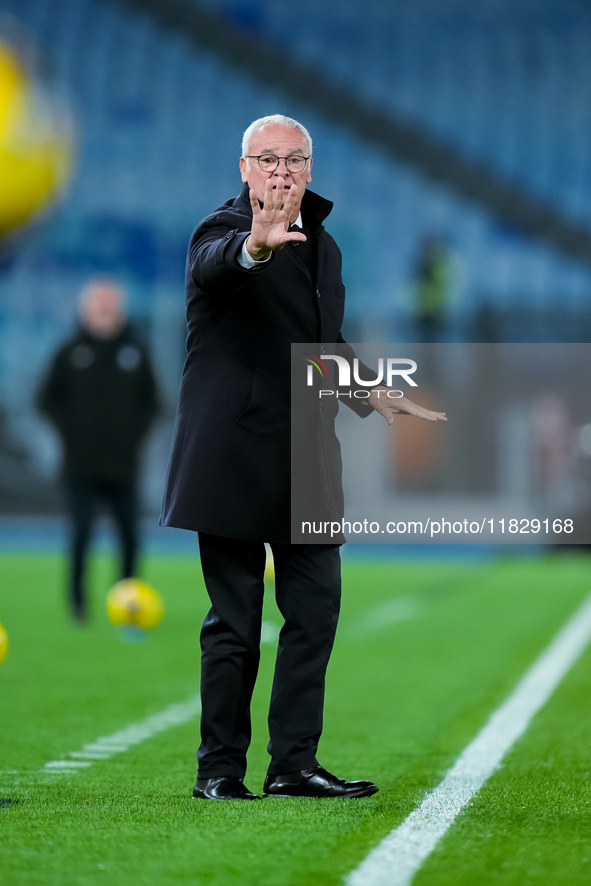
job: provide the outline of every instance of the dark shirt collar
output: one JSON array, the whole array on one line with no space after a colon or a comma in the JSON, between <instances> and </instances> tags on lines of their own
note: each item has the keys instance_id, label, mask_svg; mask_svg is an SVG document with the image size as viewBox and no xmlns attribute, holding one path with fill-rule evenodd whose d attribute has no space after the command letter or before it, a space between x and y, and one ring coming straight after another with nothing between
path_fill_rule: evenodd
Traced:
<instances>
[{"instance_id":1,"label":"dark shirt collar","mask_svg":"<svg viewBox=\"0 0 591 886\"><path fill-rule=\"evenodd\" d=\"M78 337L90 343L97 345L110 345L119 343L129 337L129 325L126 323L114 336L104 337L93 334L86 326L79 322L78 327Z\"/></svg>"},{"instance_id":2,"label":"dark shirt collar","mask_svg":"<svg viewBox=\"0 0 591 886\"><path fill-rule=\"evenodd\" d=\"M318 195L314 192L306 188L301 205L302 219L304 226L313 229L321 226L323 222L330 213L334 204L330 201ZM248 183L244 183L241 193L234 202L234 205L247 210L248 214L252 216L252 209L250 204L249 189Z\"/></svg>"}]
</instances>

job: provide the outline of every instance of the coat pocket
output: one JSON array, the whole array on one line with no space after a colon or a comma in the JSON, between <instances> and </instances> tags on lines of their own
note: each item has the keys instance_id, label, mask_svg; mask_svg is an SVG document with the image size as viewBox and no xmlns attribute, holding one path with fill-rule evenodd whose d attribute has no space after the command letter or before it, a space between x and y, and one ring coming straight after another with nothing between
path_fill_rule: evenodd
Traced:
<instances>
[{"instance_id":1,"label":"coat pocket","mask_svg":"<svg viewBox=\"0 0 591 886\"><path fill-rule=\"evenodd\" d=\"M236 426L250 433L261 433L264 429L266 416L273 392L274 382L274 376L260 367L256 367L253 375L250 400L247 406L233 422Z\"/></svg>"}]
</instances>

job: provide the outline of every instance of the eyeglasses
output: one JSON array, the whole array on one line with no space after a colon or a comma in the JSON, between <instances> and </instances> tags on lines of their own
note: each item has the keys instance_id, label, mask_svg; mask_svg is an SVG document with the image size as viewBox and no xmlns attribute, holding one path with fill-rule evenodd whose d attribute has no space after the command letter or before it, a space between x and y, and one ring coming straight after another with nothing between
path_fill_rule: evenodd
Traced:
<instances>
[{"instance_id":1,"label":"eyeglasses","mask_svg":"<svg viewBox=\"0 0 591 886\"><path fill-rule=\"evenodd\" d=\"M288 171L292 173L298 173L303 171L310 157L305 157L298 155L292 155L288 157L278 157L272 154L265 154L261 155L247 155L247 158L257 159L260 168L265 172L270 173L275 171L279 164L280 160L284 160Z\"/></svg>"}]
</instances>

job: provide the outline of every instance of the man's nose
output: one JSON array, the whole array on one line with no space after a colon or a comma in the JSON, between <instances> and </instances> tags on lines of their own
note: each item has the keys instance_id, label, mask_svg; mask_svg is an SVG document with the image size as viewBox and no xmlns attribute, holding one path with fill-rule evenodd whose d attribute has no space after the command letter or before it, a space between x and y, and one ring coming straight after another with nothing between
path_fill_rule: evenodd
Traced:
<instances>
[{"instance_id":1,"label":"man's nose","mask_svg":"<svg viewBox=\"0 0 591 886\"><path fill-rule=\"evenodd\" d=\"M274 171L276 175L280 175L285 178L285 176L289 174L289 170L287 166L287 160L284 158L279 158L278 165Z\"/></svg>"}]
</instances>

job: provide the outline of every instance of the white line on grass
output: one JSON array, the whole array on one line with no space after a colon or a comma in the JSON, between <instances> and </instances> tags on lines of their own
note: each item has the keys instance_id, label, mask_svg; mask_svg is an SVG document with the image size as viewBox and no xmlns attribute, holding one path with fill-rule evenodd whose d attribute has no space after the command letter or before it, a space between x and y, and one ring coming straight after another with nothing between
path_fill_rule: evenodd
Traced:
<instances>
[{"instance_id":1,"label":"white line on grass","mask_svg":"<svg viewBox=\"0 0 591 886\"><path fill-rule=\"evenodd\" d=\"M41 771L57 774L66 774L90 767L94 761L108 759L114 754L125 752L132 746L140 743L149 738L174 726L183 724L198 716L201 712L200 696L196 695L182 703L171 704L159 712L138 723L129 726L109 736L103 736L83 746L82 750L69 752L70 759L48 761Z\"/></svg>"},{"instance_id":2,"label":"white line on grass","mask_svg":"<svg viewBox=\"0 0 591 886\"><path fill-rule=\"evenodd\" d=\"M201 705L199 696L195 696L183 703L170 705L162 711L151 716L139 723L131 725L109 736L103 736L84 745L82 749L69 752L66 760L53 760L46 763L41 771L48 775L56 776L69 774L91 767L96 760L107 760L114 754L126 752L129 748L173 726L182 724L200 715ZM413 596L387 601L367 611L354 631L355 635L370 633L390 624L415 617L423 607ZM262 624L261 643L276 644L280 627L271 621L264 621ZM18 773L11 771L12 776Z\"/></svg>"},{"instance_id":3,"label":"white line on grass","mask_svg":"<svg viewBox=\"0 0 591 886\"><path fill-rule=\"evenodd\" d=\"M496 710L476 737L464 750L442 781L408 817L373 849L359 867L348 876L345 886L408 886L413 877L447 831L458 814L499 766L504 756L524 732L535 714L543 707L567 672L587 647L591 639L591 595L589 595L530 668L504 703Z\"/></svg>"},{"instance_id":4,"label":"white line on grass","mask_svg":"<svg viewBox=\"0 0 591 886\"><path fill-rule=\"evenodd\" d=\"M62 770L73 770L82 768L86 768L92 765L92 762L77 760L54 760L45 764L45 769Z\"/></svg>"},{"instance_id":5,"label":"white line on grass","mask_svg":"<svg viewBox=\"0 0 591 886\"><path fill-rule=\"evenodd\" d=\"M281 628L274 622L269 620L263 620L261 626L261 644L276 646Z\"/></svg>"},{"instance_id":6,"label":"white line on grass","mask_svg":"<svg viewBox=\"0 0 591 886\"><path fill-rule=\"evenodd\" d=\"M348 630L349 636L362 637L394 624L416 618L422 611L425 605L416 597L409 596L388 600L365 611L358 622Z\"/></svg>"}]
</instances>

